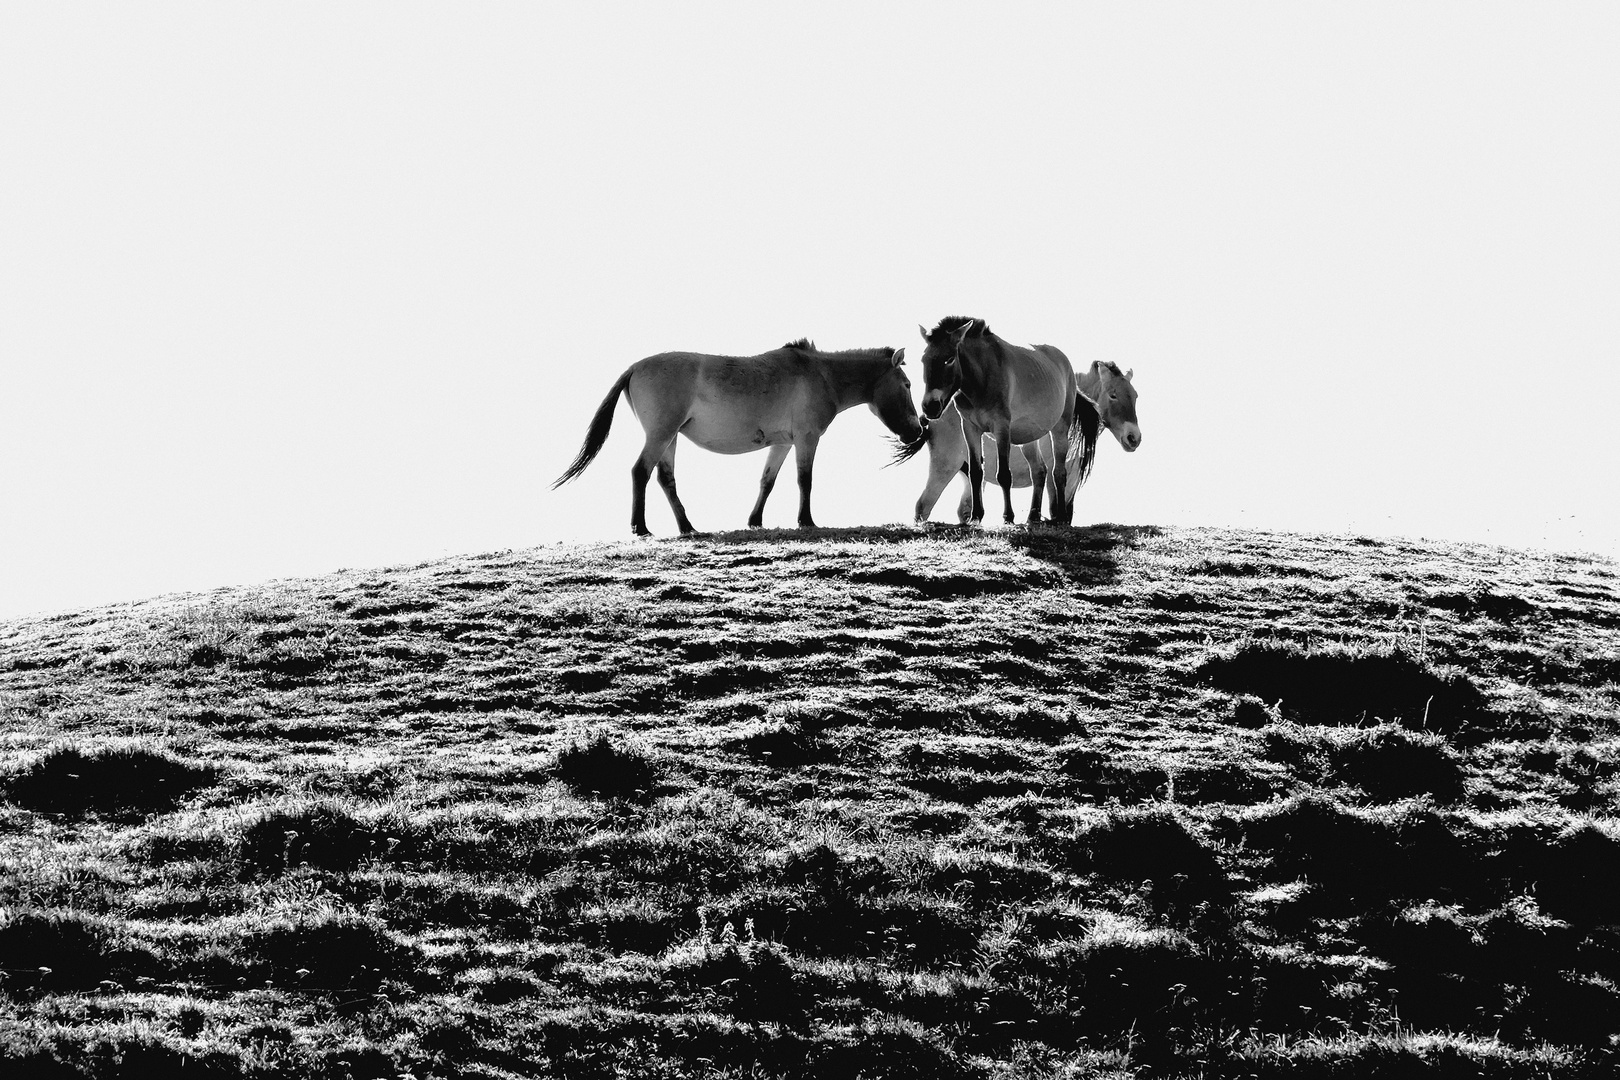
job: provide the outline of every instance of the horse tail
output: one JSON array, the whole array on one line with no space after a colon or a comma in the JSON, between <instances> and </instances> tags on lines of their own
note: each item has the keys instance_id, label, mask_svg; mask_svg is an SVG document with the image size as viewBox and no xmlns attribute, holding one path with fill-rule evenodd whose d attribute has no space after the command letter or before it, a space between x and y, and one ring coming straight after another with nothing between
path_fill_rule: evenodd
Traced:
<instances>
[{"instance_id":1,"label":"horse tail","mask_svg":"<svg viewBox=\"0 0 1620 1080\"><path fill-rule=\"evenodd\" d=\"M1076 391L1075 411L1070 430L1070 444L1066 462L1068 468L1078 472L1078 484L1083 484L1091 471L1101 429L1101 418L1096 406L1088 397Z\"/></svg>"},{"instance_id":2,"label":"horse tail","mask_svg":"<svg viewBox=\"0 0 1620 1080\"><path fill-rule=\"evenodd\" d=\"M626 389L634 369L630 368L625 371L615 383L594 415L579 454L568 468L551 486L555 489L577 477L595 458L604 444L611 428L618 399Z\"/></svg>"}]
</instances>

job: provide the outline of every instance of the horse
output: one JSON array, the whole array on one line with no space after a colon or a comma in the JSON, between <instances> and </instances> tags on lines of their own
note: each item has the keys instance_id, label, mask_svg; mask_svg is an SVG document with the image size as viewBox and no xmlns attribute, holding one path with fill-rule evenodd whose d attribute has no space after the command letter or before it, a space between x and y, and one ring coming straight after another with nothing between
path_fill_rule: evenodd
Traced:
<instances>
[{"instance_id":1,"label":"horse","mask_svg":"<svg viewBox=\"0 0 1620 1080\"><path fill-rule=\"evenodd\" d=\"M910 379L902 369L905 349L882 348L824 352L803 338L771 351L746 358L678 351L658 354L633 363L616 381L594 415L579 455L551 487L556 488L580 475L598 453L609 434L619 396L624 394L645 431L644 447L632 468L632 532L650 536L645 519L645 491L654 468L683 535L695 532L677 495L674 472L675 436L681 434L700 447L722 454L740 454L769 448L749 526L760 527L765 504L789 449L795 449L800 497L798 526L813 529L810 503L814 457L821 436L840 412L864 403L895 436L907 443L921 440L923 425L912 402Z\"/></svg>"},{"instance_id":2,"label":"horse","mask_svg":"<svg viewBox=\"0 0 1620 1080\"><path fill-rule=\"evenodd\" d=\"M925 385L922 410L932 432L950 404L957 405L966 452L971 500L970 518L975 524L983 520L984 436L993 438L998 463L996 477L1004 497L1004 522L1013 522L1011 447L1026 444L1025 457L1032 473L1034 491L1029 521L1041 521L1041 500L1049 471L1052 477L1052 520L1065 524L1073 520L1068 477L1071 439L1085 440L1077 412L1078 384L1068 357L1052 346L1040 345L1027 348L1011 345L990 331L984 320L955 316L942 319L932 332L918 326L927 346L922 361ZM900 447L896 462L913 456L932 439L921 437ZM1049 437L1053 458L1050 466L1036 444Z\"/></svg>"},{"instance_id":3,"label":"horse","mask_svg":"<svg viewBox=\"0 0 1620 1080\"><path fill-rule=\"evenodd\" d=\"M1106 426L1126 452L1134 452L1143 440L1135 411L1137 394L1132 383L1134 371L1122 371L1110 361L1095 361L1077 380L1079 398L1075 408L1081 440L1080 449L1067 475L1065 498L1072 504L1076 492L1090 474L1100 430ZM929 428L930 471L928 481L915 506L916 521L927 521L944 488L960 472L967 472L967 446L962 433L960 413L953 402ZM1011 460L1013 488L1030 487L1033 471L1028 463L1033 444L1024 444ZM971 511L972 493L965 484L957 512L958 522L967 523ZM986 435L983 444L986 473L996 466L998 457L993 441ZM1055 456L1050 436L1043 436L1036 446L1050 470ZM1058 494L1049 488L1055 506Z\"/></svg>"}]
</instances>

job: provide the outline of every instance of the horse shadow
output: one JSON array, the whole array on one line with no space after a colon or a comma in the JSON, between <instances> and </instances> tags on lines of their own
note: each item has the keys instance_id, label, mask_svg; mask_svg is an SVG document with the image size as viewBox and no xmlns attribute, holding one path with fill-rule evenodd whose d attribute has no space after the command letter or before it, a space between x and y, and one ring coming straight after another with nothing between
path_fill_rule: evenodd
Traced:
<instances>
[{"instance_id":1,"label":"horse shadow","mask_svg":"<svg viewBox=\"0 0 1620 1080\"><path fill-rule=\"evenodd\" d=\"M721 548L762 548L785 543L864 543L878 549L874 554L924 538L948 541L956 537L966 541L989 535L1004 539L1011 548L1056 572L1070 584L1094 586L1110 584L1119 578L1121 560L1131 550L1164 533L1161 527L1105 523L1075 528L1045 525L1032 528L1022 525L987 531L973 526L928 522L919 524L898 524L867 526L729 530L668 538L669 542ZM1029 580L1030 588L1039 584L1039 580Z\"/></svg>"}]
</instances>

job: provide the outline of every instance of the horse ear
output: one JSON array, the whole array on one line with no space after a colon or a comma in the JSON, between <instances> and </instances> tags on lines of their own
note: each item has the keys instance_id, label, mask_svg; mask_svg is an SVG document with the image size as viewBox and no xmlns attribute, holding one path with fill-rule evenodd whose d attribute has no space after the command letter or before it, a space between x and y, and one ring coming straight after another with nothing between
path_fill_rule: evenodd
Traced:
<instances>
[{"instance_id":1,"label":"horse ear","mask_svg":"<svg viewBox=\"0 0 1620 1080\"><path fill-rule=\"evenodd\" d=\"M918 324L919 332L925 342L928 342L928 331L920 324Z\"/></svg>"},{"instance_id":2,"label":"horse ear","mask_svg":"<svg viewBox=\"0 0 1620 1080\"><path fill-rule=\"evenodd\" d=\"M964 324L956 331L955 335L956 343L958 347L963 343L970 333L973 324L971 321Z\"/></svg>"},{"instance_id":3,"label":"horse ear","mask_svg":"<svg viewBox=\"0 0 1620 1080\"><path fill-rule=\"evenodd\" d=\"M1128 382L1133 380L1134 368L1126 370L1125 374L1125 378Z\"/></svg>"},{"instance_id":4,"label":"horse ear","mask_svg":"<svg viewBox=\"0 0 1620 1080\"><path fill-rule=\"evenodd\" d=\"M893 353L892 362L895 367L899 367L904 364L905 356L905 348L901 347Z\"/></svg>"}]
</instances>

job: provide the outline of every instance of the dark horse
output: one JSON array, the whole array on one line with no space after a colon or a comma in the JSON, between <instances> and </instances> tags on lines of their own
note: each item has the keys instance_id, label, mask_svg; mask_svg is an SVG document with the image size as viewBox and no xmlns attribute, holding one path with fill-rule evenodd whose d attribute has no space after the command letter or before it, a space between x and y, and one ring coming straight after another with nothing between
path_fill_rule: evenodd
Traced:
<instances>
[{"instance_id":1,"label":"dark horse","mask_svg":"<svg viewBox=\"0 0 1620 1080\"><path fill-rule=\"evenodd\" d=\"M1137 394L1132 383L1133 371L1122 371L1110 361L1097 361L1077 375L1076 423L1081 437L1076 451L1072 440L1065 496L1072 503L1077 491L1090 473L1101 428L1109 429L1124 450L1132 453L1140 446L1142 437L1136 414ZM915 507L916 520L926 522L945 487L959 474L968 472L968 454L959 411L954 403L947 406L939 421L931 424L928 431L929 477ZM1023 444L1010 461L1013 488L1030 487L1034 472L1028 463L1037 449L1050 469L1054 456L1049 434L1035 444ZM983 443L986 473L998 469L998 457L992 437L986 433ZM968 523L972 508L972 492L964 484L957 512L958 522ZM1057 493L1049 486L1054 506L1058 505Z\"/></svg>"},{"instance_id":2,"label":"dark horse","mask_svg":"<svg viewBox=\"0 0 1620 1080\"><path fill-rule=\"evenodd\" d=\"M645 430L644 448L632 468L632 530L646 536L645 491L654 467L683 535L694 531L677 495L674 472L675 436L682 434L699 446L718 453L739 454L769 448L749 526L760 527L764 505L789 449L795 449L800 493L799 527L814 527L810 507L812 465L821 435L841 411L866 403L889 430L908 444L922 441L923 427L912 401L909 379L902 369L904 350L885 348L822 352L805 338L758 356L735 357L685 352L662 353L637 362L622 374L595 413L580 453L552 488L576 478L596 456L608 436L619 394L624 393Z\"/></svg>"},{"instance_id":3,"label":"dark horse","mask_svg":"<svg viewBox=\"0 0 1620 1080\"><path fill-rule=\"evenodd\" d=\"M986 435L992 438L997 458L997 481L1004 494L1004 522L1013 522L1011 454L1013 445L1022 445L1032 476L1034 491L1029 521L1041 520L1041 501L1050 468L1052 479L1052 519L1065 525L1072 520L1072 490L1068 484L1071 438L1095 445L1077 419L1078 381L1067 357L1053 346L1040 345L1027 348L1011 345L988 330L984 320L948 316L931 331L918 327L927 345L922 364L925 382L923 413L931 421L939 419L951 403L959 410L967 460L972 522L982 521L985 512L982 492ZM896 459L903 460L918 452L931 440L920 438L903 449ZM1050 436L1053 458L1049 466L1039 444Z\"/></svg>"}]
</instances>

